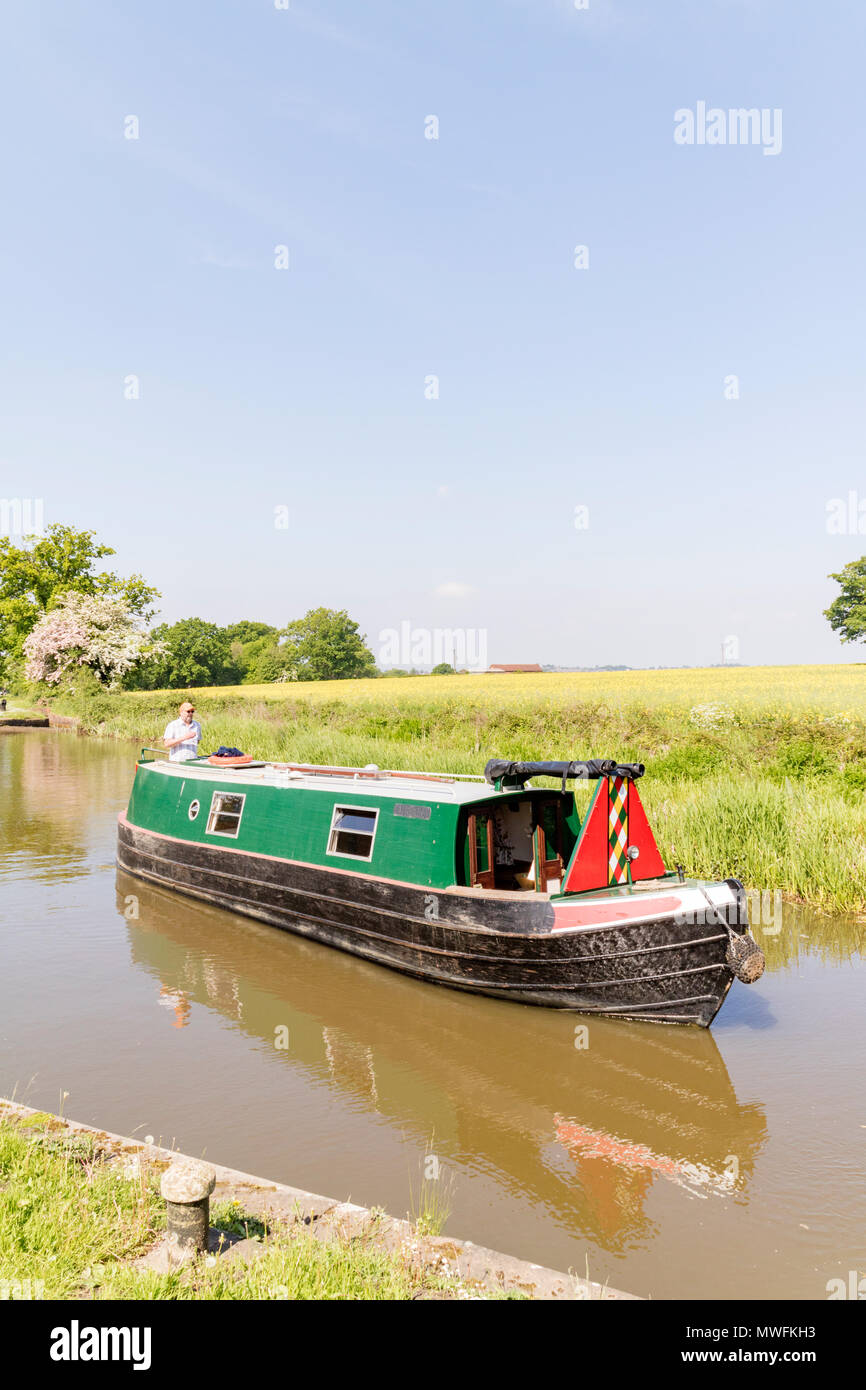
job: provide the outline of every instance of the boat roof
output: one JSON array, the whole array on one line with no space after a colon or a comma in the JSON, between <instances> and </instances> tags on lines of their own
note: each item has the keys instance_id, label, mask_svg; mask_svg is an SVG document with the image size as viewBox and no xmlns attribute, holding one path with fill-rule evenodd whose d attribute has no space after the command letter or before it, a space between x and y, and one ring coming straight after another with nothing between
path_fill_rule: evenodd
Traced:
<instances>
[{"instance_id":1,"label":"boat roof","mask_svg":"<svg viewBox=\"0 0 866 1390\"><path fill-rule=\"evenodd\" d=\"M465 803L496 798L524 797L531 786L497 791L480 775L385 770L371 765L364 768L343 768L320 765L288 764L255 761L237 766L211 764L205 759L171 761L163 757L152 760L144 759L140 765L161 775L206 781L218 776L226 785L229 781L242 785L266 785L342 794L366 794L410 801Z\"/></svg>"}]
</instances>

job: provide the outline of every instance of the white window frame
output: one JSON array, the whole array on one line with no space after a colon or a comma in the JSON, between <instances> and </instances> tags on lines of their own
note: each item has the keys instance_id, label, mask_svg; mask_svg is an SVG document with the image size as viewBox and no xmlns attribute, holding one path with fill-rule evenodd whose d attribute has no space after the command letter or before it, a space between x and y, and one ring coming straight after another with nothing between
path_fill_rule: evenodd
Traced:
<instances>
[{"instance_id":1,"label":"white window frame","mask_svg":"<svg viewBox=\"0 0 866 1390\"><path fill-rule=\"evenodd\" d=\"M227 838L238 838L245 803L246 795L221 789L213 792L205 831L206 835L215 835ZM239 797L241 804L236 827L234 831L220 831L211 829L211 823L215 816L216 802L218 797ZM231 811L226 814L233 814Z\"/></svg>"},{"instance_id":2,"label":"white window frame","mask_svg":"<svg viewBox=\"0 0 866 1390\"><path fill-rule=\"evenodd\" d=\"M367 805L348 805L335 803L332 812L332 817L328 836L326 854L333 857L346 858L368 863L372 860L380 815L380 808ZM370 847L368 855L353 855L330 847L336 831L340 828L336 825L337 812L351 813L360 811L370 813L374 816L373 831L370 841Z\"/></svg>"}]
</instances>

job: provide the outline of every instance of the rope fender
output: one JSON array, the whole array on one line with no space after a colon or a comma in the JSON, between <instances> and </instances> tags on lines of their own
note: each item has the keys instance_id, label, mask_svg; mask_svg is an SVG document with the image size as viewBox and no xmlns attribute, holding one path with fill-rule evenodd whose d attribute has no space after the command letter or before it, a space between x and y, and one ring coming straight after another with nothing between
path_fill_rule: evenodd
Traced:
<instances>
[{"instance_id":1,"label":"rope fender","mask_svg":"<svg viewBox=\"0 0 866 1390\"><path fill-rule=\"evenodd\" d=\"M743 933L735 932L702 886L701 891L711 909L718 924L724 928L728 936L728 943L725 955L726 964L736 978L746 984L752 984L760 978L765 969L765 955L755 940L748 925Z\"/></svg>"},{"instance_id":2,"label":"rope fender","mask_svg":"<svg viewBox=\"0 0 866 1390\"><path fill-rule=\"evenodd\" d=\"M765 971L765 956L748 929L743 935L738 935L728 926L729 939L725 956L726 964L737 979L746 984L751 984L758 980Z\"/></svg>"}]
</instances>

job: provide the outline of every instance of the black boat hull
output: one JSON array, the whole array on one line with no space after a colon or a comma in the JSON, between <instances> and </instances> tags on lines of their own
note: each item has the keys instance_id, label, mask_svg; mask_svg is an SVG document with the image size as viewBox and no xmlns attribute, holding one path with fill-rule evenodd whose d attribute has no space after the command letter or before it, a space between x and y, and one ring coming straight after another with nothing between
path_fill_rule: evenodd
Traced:
<instances>
[{"instance_id":1,"label":"black boat hull","mask_svg":"<svg viewBox=\"0 0 866 1390\"><path fill-rule=\"evenodd\" d=\"M634 922L617 922L575 931L557 931L555 910L549 899L522 894L488 896L471 889L437 890L225 848L192 843L135 827L121 814L118 831L118 864L132 875L334 947L423 980L493 997L547 1007L635 1020L709 1026L727 995L733 976L726 962L727 932L717 920L680 921L674 913Z\"/></svg>"}]
</instances>

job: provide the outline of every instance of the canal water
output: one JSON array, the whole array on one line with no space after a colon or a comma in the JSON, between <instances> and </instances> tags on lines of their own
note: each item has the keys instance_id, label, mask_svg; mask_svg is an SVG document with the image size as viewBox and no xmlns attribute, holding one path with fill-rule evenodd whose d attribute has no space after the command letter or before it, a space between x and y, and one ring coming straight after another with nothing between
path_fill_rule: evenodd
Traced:
<instances>
[{"instance_id":1,"label":"canal water","mask_svg":"<svg viewBox=\"0 0 866 1390\"><path fill-rule=\"evenodd\" d=\"M425 984L137 881L115 869L115 819L128 800L136 748L35 729L0 735L0 1094L117 1132L145 1136L241 1169L401 1216L416 1214L431 1191L450 1209L445 1232L651 1298L828 1298L828 1282L866 1275L866 1031L863 1026L865 922L789 909L758 936L769 958L766 976L751 989L735 982L712 1031L589 1020L586 1037L577 1016L479 998Z\"/></svg>"}]
</instances>

